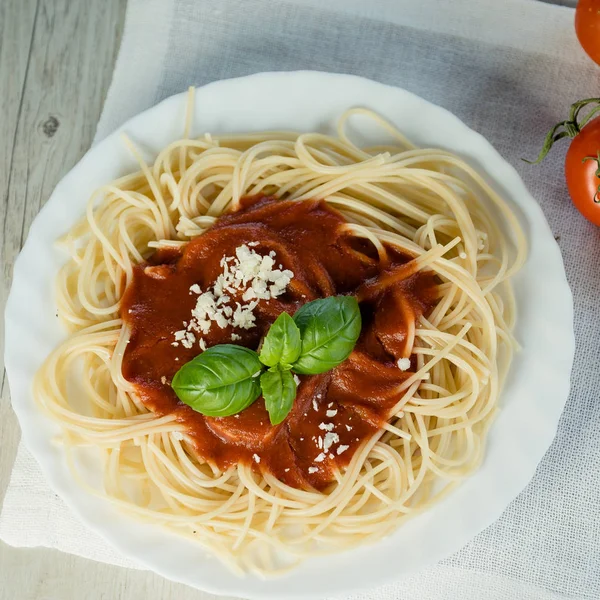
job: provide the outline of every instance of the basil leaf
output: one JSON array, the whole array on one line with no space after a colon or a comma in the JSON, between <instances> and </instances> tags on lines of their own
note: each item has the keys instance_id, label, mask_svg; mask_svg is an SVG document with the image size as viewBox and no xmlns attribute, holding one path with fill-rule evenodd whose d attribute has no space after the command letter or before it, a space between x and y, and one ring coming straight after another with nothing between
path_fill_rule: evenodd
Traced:
<instances>
[{"instance_id":1,"label":"basil leaf","mask_svg":"<svg viewBox=\"0 0 600 600\"><path fill-rule=\"evenodd\" d=\"M291 316L283 311L271 326L263 342L259 357L260 361L265 365L269 367L274 367L278 365L290 365L296 361L300 355L301 345L300 331Z\"/></svg>"},{"instance_id":2,"label":"basil leaf","mask_svg":"<svg viewBox=\"0 0 600 600\"><path fill-rule=\"evenodd\" d=\"M219 417L237 414L254 402L260 394L259 375L263 368L255 351L236 345L224 344L209 348L182 367L175 375L172 381L172 387L180 400L198 412L207 416Z\"/></svg>"},{"instance_id":3,"label":"basil leaf","mask_svg":"<svg viewBox=\"0 0 600 600\"><path fill-rule=\"evenodd\" d=\"M361 316L357 299L352 296L337 296L317 300L307 303L296 312L293 318L301 333L302 343L300 358L291 366L294 371L301 374L319 374L334 368L346 359L352 351L361 331Z\"/></svg>"},{"instance_id":4,"label":"basil leaf","mask_svg":"<svg viewBox=\"0 0 600 600\"><path fill-rule=\"evenodd\" d=\"M276 425L280 423L284 420L291 410L296 396L296 383L291 372L273 369L265 372L261 375L260 384L267 411L272 425Z\"/></svg>"}]
</instances>

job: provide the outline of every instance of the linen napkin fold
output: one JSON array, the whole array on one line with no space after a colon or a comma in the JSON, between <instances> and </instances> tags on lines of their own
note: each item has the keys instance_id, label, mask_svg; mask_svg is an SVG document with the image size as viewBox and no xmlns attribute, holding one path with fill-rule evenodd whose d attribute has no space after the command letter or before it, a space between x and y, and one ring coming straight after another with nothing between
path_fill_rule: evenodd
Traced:
<instances>
[{"instance_id":1,"label":"linen napkin fold","mask_svg":"<svg viewBox=\"0 0 600 600\"><path fill-rule=\"evenodd\" d=\"M573 10L530 0L455 0L449 3L442 0L329 0L220 0L130 0L120 53L96 137L96 142L130 117L174 93L215 80L263 71L307 69L352 73L407 89L456 113L466 124L483 134L519 172L542 207L561 248L575 300L577 348L571 394L555 440L530 484L496 522L453 556L394 585L351 596L345 600L508 599L600 598L600 370L597 357L600 344L600 233L572 208L564 183L561 149L557 148L540 167L533 168L520 161L521 156L534 157L549 126L565 118L569 105L577 99L600 95L600 71L581 53L572 31ZM14 546L45 546L124 567L140 568L79 522L47 485L38 466L26 449L20 446L0 517L0 538Z\"/></svg>"}]
</instances>

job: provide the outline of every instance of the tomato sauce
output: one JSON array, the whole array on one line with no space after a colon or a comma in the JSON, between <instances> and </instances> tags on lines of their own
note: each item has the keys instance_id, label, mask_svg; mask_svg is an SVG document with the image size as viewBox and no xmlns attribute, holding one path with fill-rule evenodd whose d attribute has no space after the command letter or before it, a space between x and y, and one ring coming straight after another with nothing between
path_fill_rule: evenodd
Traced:
<instances>
[{"instance_id":1,"label":"tomato sauce","mask_svg":"<svg viewBox=\"0 0 600 600\"><path fill-rule=\"evenodd\" d=\"M186 429L200 457L222 469L238 463L252 464L256 470L267 470L284 483L297 488L322 490L335 479L334 472L348 464L358 447L382 427L402 394L396 389L411 373L400 370L395 362L406 354L407 330L421 314L433 305L436 293L433 275L417 272L392 285L377 287L377 281L393 280L392 275L412 258L387 245L388 260L381 263L372 244L348 233L344 217L321 201L281 201L266 197L244 199L239 211L223 215L210 230L187 244L182 251L158 250L148 261L135 267L133 278L121 302L121 315L132 334L123 359L123 376L133 383L144 405L158 415L175 414ZM361 335L349 359L325 375L299 376L300 382L292 411L280 425L272 426L262 398L238 415L216 418L206 417L180 402L169 384L177 370L201 352L197 342L191 349L173 345L174 335L188 321L197 297L188 289L196 283L204 290L211 286L221 272L220 259L234 255L239 245L258 242L252 249L263 256L275 250L277 264L295 273L284 295L260 302L255 310L256 322L252 329L222 329L215 324L203 338L208 346L230 342L257 349L272 322L283 310L291 314L308 301L331 295L355 293L366 286L369 292L360 305L363 324ZM327 433L334 433L335 443L324 453L323 442ZM242 337L232 342L233 332Z\"/></svg>"}]
</instances>

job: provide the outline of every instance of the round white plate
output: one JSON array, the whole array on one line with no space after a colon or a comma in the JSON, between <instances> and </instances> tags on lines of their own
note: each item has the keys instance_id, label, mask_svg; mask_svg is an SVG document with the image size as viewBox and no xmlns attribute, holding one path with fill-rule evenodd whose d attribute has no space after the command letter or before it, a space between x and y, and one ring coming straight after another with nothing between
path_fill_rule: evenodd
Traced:
<instances>
[{"instance_id":1,"label":"round white plate","mask_svg":"<svg viewBox=\"0 0 600 600\"><path fill-rule=\"evenodd\" d=\"M518 306L517 337L523 347L513 364L501 398L501 412L492 426L484 463L477 472L440 503L377 544L309 561L283 577L263 581L253 576L237 577L202 549L154 526L144 525L119 512L107 502L88 494L72 479L60 448L51 442L59 429L36 409L31 393L31 381L43 360L65 335L56 320L51 282L66 257L52 247L55 240L82 217L87 200L95 188L138 167L118 136L124 131L143 148L149 159L182 133L186 93L174 96L132 119L92 149L60 183L32 225L26 244L16 263L12 288L6 311L6 364L14 409L19 419L25 441L54 489L83 521L126 555L166 577L213 593L272 599L320 597L388 583L452 554L499 517L504 509L528 483L555 434L560 415L567 398L574 351L572 299L558 248L540 209L513 168L486 141L451 114L406 91L352 76L307 72L261 74L213 83L196 91L193 134L288 129L333 133L336 119L347 107L370 107L390 120L418 145L442 147L461 155L482 173L511 202L522 219L530 245L529 260L514 282ZM357 117L356 125L366 141L376 141L383 132L360 127L364 122Z\"/></svg>"}]
</instances>

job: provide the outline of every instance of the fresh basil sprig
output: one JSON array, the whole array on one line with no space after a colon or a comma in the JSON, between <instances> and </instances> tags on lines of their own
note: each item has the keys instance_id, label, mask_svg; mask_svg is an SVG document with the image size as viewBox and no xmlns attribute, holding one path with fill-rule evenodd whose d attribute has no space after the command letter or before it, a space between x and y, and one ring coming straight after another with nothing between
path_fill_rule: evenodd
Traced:
<instances>
[{"instance_id":1,"label":"fresh basil sprig","mask_svg":"<svg viewBox=\"0 0 600 600\"><path fill-rule=\"evenodd\" d=\"M263 368L255 351L236 345L224 344L211 347L186 364L175 374L171 385L180 400L195 410L207 416L222 417L237 414L252 404L260 395L259 377Z\"/></svg>"},{"instance_id":2,"label":"fresh basil sprig","mask_svg":"<svg viewBox=\"0 0 600 600\"><path fill-rule=\"evenodd\" d=\"M293 375L289 370L283 370L276 367L273 367L261 375L260 384L266 409L268 411L271 424L276 425L282 422L289 413L291 411L296 394L297 385Z\"/></svg>"},{"instance_id":3,"label":"fresh basil sprig","mask_svg":"<svg viewBox=\"0 0 600 600\"><path fill-rule=\"evenodd\" d=\"M272 325L264 339L259 358L262 363L268 367L275 367L279 365L288 369L299 358L301 350L301 338L300 331L291 316L287 313L283 312L278 317Z\"/></svg>"},{"instance_id":4,"label":"fresh basil sprig","mask_svg":"<svg viewBox=\"0 0 600 600\"><path fill-rule=\"evenodd\" d=\"M301 355L292 367L294 371L300 374L319 374L330 370L347 359L352 351L361 331L361 317L357 299L352 296L336 296L313 301L302 306L294 315L294 320L300 331L302 340Z\"/></svg>"},{"instance_id":5,"label":"fresh basil sprig","mask_svg":"<svg viewBox=\"0 0 600 600\"><path fill-rule=\"evenodd\" d=\"M260 354L241 346L226 344L211 347L182 367L173 378L172 387L181 401L204 415L222 417L237 414L252 404L262 393L271 423L276 425L282 422L292 409L297 387L293 372L306 375L323 373L332 369L348 358L361 332L361 317L357 299L351 296L337 296L312 301L301 307L293 317L283 312L271 326L263 342Z\"/></svg>"}]
</instances>

